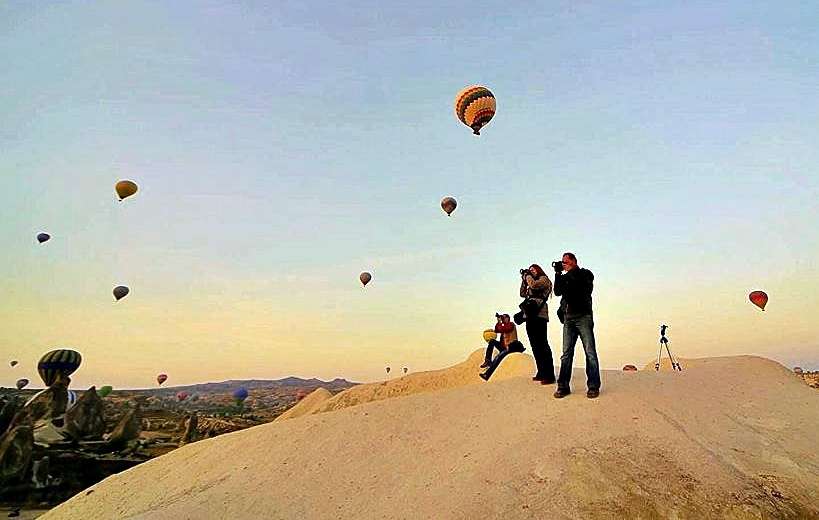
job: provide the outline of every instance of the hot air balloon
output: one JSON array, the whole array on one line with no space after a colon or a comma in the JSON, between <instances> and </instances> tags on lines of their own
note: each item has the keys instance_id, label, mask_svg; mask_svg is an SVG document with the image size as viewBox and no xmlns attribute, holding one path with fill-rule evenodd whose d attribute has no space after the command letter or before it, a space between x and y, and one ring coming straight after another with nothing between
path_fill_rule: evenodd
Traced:
<instances>
[{"instance_id":1,"label":"hot air balloon","mask_svg":"<svg viewBox=\"0 0 819 520\"><path fill-rule=\"evenodd\" d=\"M452 197L447 196L443 198L440 203L442 208L448 216L451 216L452 212L456 209L457 205L457 201Z\"/></svg>"},{"instance_id":2,"label":"hot air balloon","mask_svg":"<svg viewBox=\"0 0 819 520\"><path fill-rule=\"evenodd\" d=\"M176 397L179 402L186 400L188 396L187 392L183 391L181 391L176 394Z\"/></svg>"},{"instance_id":3,"label":"hot air balloon","mask_svg":"<svg viewBox=\"0 0 819 520\"><path fill-rule=\"evenodd\" d=\"M749 294L749 300L763 311L765 310L765 307L768 301L768 295L763 291L754 291Z\"/></svg>"},{"instance_id":4,"label":"hot air balloon","mask_svg":"<svg viewBox=\"0 0 819 520\"><path fill-rule=\"evenodd\" d=\"M166 374L162 373L160 374L158 374L156 379L158 384L161 385L168 379L168 376Z\"/></svg>"},{"instance_id":5,"label":"hot air balloon","mask_svg":"<svg viewBox=\"0 0 819 520\"><path fill-rule=\"evenodd\" d=\"M81 356L78 352L68 349L58 349L47 353L38 361L38 372L45 385L49 388L57 379L58 375L68 376L75 372L80 365L82 360Z\"/></svg>"},{"instance_id":6,"label":"hot air balloon","mask_svg":"<svg viewBox=\"0 0 819 520\"><path fill-rule=\"evenodd\" d=\"M37 239L40 244L47 242L52 237L47 233L40 233L37 235Z\"/></svg>"},{"instance_id":7,"label":"hot air balloon","mask_svg":"<svg viewBox=\"0 0 819 520\"><path fill-rule=\"evenodd\" d=\"M628 365L623 366L622 370L625 371L636 371L638 370L636 366L630 364L626 364Z\"/></svg>"},{"instance_id":8,"label":"hot air balloon","mask_svg":"<svg viewBox=\"0 0 819 520\"><path fill-rule=\"evenodd\" d=\"M108 385L101 387L98 392L97 392L100 397L103 398L110 394L113 390L112 386Z\"/></svg>"},{"instance_id":9,"label":"hot air balloon","mask_svg":"<svg viewBox=\"0 0 819 520\"><path fill-rule=\"evenodd\" d=\"M133 195L138 191L138 186L133 182L129 180L124 180L117 182L115 188L120 201Z\"/></svg>"},{"instance_id":10,"label":"hot air balloon","mask_svg":"<svg viewBox=\"0 0 819 520\"><path fill-rule=\"evenodd\" d=\"M29 384L29 380L25 378L22 378L17 380L16 384L17 390L21 390Z\"/></svg>"},{"instance_id":11,"label":"hot air balloon","mask_svg":"<svg viewBox=\"0 0 819 520\"><path fill-rule=\"evenodd\" d=\"M296 399L299 401L305 398L307 394L306 391L302 390L298 390L296 393Z\"/></svg>"},{"instance_id":12,"label":"hot air balloon","mask_svg":"<svg viewBox=\"0 0 819 520\"><path fill-rule=\"evenodd\" d=\"M387 374L389 374L389 373L391 369L388 365L385 369Z\"/></svg>"},{"instance_id":13,"label":"hot air balloon","mask_svg":"<svg viewBox=\"0 0 819 520\"><path fill-rule=\"evenodd\" d=\"M459 120L467 126L471 127L475 135L480 135L481 128L487 124L494 116L496 109L496 101L494 95L486 87L475 85L464 88L456 97L455 102L455 113Z\"/></svg>"},{"instance_id":14,"label":"hot air balloon","mask_svg":"<svg viewBox=\"0 0 819 520\"><path fill-rule=\"evenodd\" d=\"M113 289L113 294L117 302L123 298L128 295L130 291L128 287L124 286L118 286Z\"/></svg>"},{"instance_id":15,"label":"hot air balloon","mask_svg":"<svg viewBox=\"0 0 819 520\"><path fill-rule=\"evenodd\" d=\"M406 374L407 374L408 370L408 368L406 367L403 368L403 373Z\"/></svg>"},{"instance_id":16,"label":"hot air balloon","mask_svg":"<svg viewBox=\"0 0 819 520\"><path fill-rule=\"evenodd\" d=\"M248 391L245 387L240 387L233 392L233 396L236 401L237 405L241 405L248 396Z\"/></svg>"},{"instance_id":17,"label":"hot air balloon","mask_svg":"<svg viewBox=\"0 0 819 520\"><path fill-rule=\"evenodd\" d=\"M497 339L497 333L492 329L487 329L483 331L483 338L487 343L491 340L493 340Z\"/></svg>"},{"instance_id":18,"label":"hot air balloon","mask_svg":"<svg viewBox=\"0 0 819 520\"><path fill-rule=\"evenodd\" d=\"M368 272L362 272L359 277L361 283L365 286L371 281L372 277L372 275Z\"/></svg>"},{"instance_id":19,"label":"hot air balloon","mask_svg":"<svg viewBox=\"0 0 819 520\"><path fill-rule=\"evenodd\" d=\"M17 366L18 362L17 360L11 360L9 364L10 364L11 367Z\"/></svg>"}]
</instances>

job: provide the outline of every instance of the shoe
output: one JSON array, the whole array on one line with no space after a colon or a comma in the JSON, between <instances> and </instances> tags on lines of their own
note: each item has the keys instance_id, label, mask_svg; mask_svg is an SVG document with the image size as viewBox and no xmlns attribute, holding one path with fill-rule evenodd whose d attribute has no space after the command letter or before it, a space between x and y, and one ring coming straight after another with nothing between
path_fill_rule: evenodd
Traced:
<instances>
[{"instance_id":1,"label":"shoe","mask_svg":"<svg viewBox=\"0 0 819 520\"><path fill-rule=\"evenodd\" d=\"M590 389L587 393L587 398L591 399L596 398L599 396L599 390L594 389Z\"/></svg>"},{"instance_id":2,"label":"shoe","mask_svg":"<svg viewBox=\"0 0 819 520\"><path fill-rule=\"evenodd\" d=\"M488 381L489 377L486 373L480 373L479 375L483 380Z\"/></svg>"},{"instance_id":3,"label":"shoe","mask_svg":"<svg viewBox=\"0 0 819 520\"><path fill-rule=\"evenodd\" d=\"M553 395L556 398L561 398L565 397L571 393L569 390L566 390L558 388Z\"/></svg>"},{"instance_id":4,"label":"shoe","mask_svg":"<svg viewBox=\"0 0 819 520\"><path fill-rule=\"evenodd\" d=\"M550 379L546 379L544 380L540 380L541 384L544 385L549 385L557 383L555 382L557 381L553 379L549 380Z\"/></svg>"},{"instance_id":5,"label":"shoe","mask_svg":"<svg viewBox=\"0 0 819 520\"><path fill-rule=\"evenodd\" d=\"M490 365L490 363L484 362L485 363L481 364L479 368L488 368Z\"/></svg>"}]
</instances>

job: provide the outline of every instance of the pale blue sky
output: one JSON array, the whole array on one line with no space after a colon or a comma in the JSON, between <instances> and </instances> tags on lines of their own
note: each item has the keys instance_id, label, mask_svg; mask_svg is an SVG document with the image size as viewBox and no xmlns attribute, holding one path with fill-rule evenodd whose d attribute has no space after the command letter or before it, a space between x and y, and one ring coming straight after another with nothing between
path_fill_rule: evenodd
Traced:
<instances>
[{"instance_id":1,"label":"pale blue sky","mask_svg":"<svg viewBox=\"0 0 819 520\"><path fill-rule=\"evenodd\" d=\"M269 319L298 320L303 341L263 375L381 376L366 365L375 357L412 359L421 370L464 358L496 310L515 311L518 268L534 261L545 264L570 249L597 275L597 316L604 367L651 358L658 322L678 317L672 331L690 330L690 356L708 354L695 346L720 326L721 303L709 303L712 291L735 296L738 315L718 343L729 353L757 352L787 363L819 364L819 342L805 343L817 303L819 188L819 6L811 2L695 2L373 3L78 2L0 4L0 290L0 321L17 322L0 340L32 358L63 341L64 327L50 324L60 316L95 324L71 340L92 353L109 347L118 329L106 320L138 320L126 309L184 309L188 317L212 322L220 312L242 312L242 329L262 328L243 341L228 377L241 377L256 367L252 352L284 341L269 325ZM486 84L498 98L498 115L477 138L454 117L454 94L473 83ZM193 351L209 348L190 332L141 316L141 345L185 344ZM759 287L772 293L763 338L751 346L736 331L757 328L746 294ZM89 302L107 306L111 286L129 284L134 291L113 319ZM141 192L121 206L113 201L112 185L123 177L140 183ZM361 269L375 275L366 301L356 284ZM231 342L236 333L229 326L209 333L208 341ZM460 202L450 220L437 205L448 194ZM47 247L34 247L33 236L42 229L55 235ZM623 344L638 329L645 348ZM553 350L560 350L556 321L549 332ZM325 353L320 358L300 358L303 348ZM349 325L364 316L369 335ZM790 304L777 322L775 301ZM424 330L413 340L405 332L414 326ZM205 370L201 380L223 375Z\"/></svg>"}]
</instances>

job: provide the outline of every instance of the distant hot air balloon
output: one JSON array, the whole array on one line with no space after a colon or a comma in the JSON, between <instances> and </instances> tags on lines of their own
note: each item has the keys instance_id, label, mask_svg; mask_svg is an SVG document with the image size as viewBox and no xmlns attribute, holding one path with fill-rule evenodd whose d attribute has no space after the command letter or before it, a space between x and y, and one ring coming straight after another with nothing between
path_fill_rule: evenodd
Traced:
<instances>
[{"instance_id":1,"label":"distant hot air balloon","mask_svg":"<svg viewBox=\"0 0 819 520\"><path fill-rule=\"evenodd\" d=\"M11 360L9 364L10 364L11 367L17 366L18 362L17 360Z\"/></svg>"},{"instance_id":2,"label":"distant hot air balloon","mask_svg":"<svg viewBox=\"0 0 819 520\"><path fill-rule=\"evenodd\" d=\"M296 393L296 399L299 401L306 397L307 394L306 391L302 390L298 390Z\"/></svg>"},{"instance_id":3,"label":"distant hot air balloon","mask_svg":"<svg viewBox=\"0 0 819 520\"><path fill-rule=\"evenodd\" d=\"M754 291L749 294L749 300L763 311L765 310L765 307L768 301L768 295L763 291Z\"/></svg>"},{"instance_id":4,"label":"distant hot air balloon","mask_svg":"<svg viewBox=\"0 0 819 520\"><path fill-rule=\"evenodd\" d=\"M47 233L40 233L37 235L37 239L40 244L47 242L52 237Z\"/></svg>"},{"instance_id":5,"label":"distant hot air balloon","mask_svg":"<svg viewBox=\"0 0 819 520\"><path fill-rule=\"evenodd\" d=\"M159 385L162 385L168 378L168 376L166 374L162 373L160 374L158 374L156 379Z\"/></svg>"},{"instance_id":6,"label":"distant hot air balloon","mask_svg":"<svg viewBox=\"0 0 819 520\"><path fill-rule=\"evenodd\" d=\"M183 391L181 391L176 394L176 396L178 401L180 402L185 400L188 396L187 392Z\"/></svg>"},{"instance_id":7,"label":"distant hot air balloon","mask_svg":"<svg viewBox=\"0 0 819 520\"><path fill-rule=\"evenodd\" d=\"M371 281L372 277L372 275L368 272L362 272L359 277L361 283L365 286Z\"/></svg>"},{"instance_id":8,"label":"distant hot air balloon","mask_svg":"<svg viewBox=\"0 0 819 520\"><path fill-rule=\"evenodd\" d=\"M21 390L29 384L29 380L25 378L22 378L17 380L16 384L17 390Z\"/></svg>"},{"instance_id":9,"label":"distant hot air balloon","mask_svg":"<svg viewBox=\"0 0 819 520\"><path fill-rule=\"evenodd\" d=\"M116 183L115 189L119 198L120 202L125 199L135 194L138 190L137 184L132 181L128 180L123 180Z\"/></svg>"},{"instance_id":10,"label":"distant hot air balloon","mask_svg":"<svg viewBox=\"0 0 819 520\"><path fill-rule=\"evenodd\" d=\"M496 101L494 95L485 87L477 85L473 85L465 88L456 96L455 103L455 111L456 115L461 122L470 127L475 135L480 135L481 128L487 124L494 116L496 109Z\"/></svg>"},{"instance_id":11,"label":"distant hot air balloon","mask_svg":"<svg viewBox=\"0 0 819 520\"><path fill-rule=\"evenodd\" d=\"M241 405L248 396L249 394L247 389L243 387L239 387L233 392L233 396L236 401L237 405Z\"/></svg>"},{"instance_id":12,"label":"distant hot air balloon","mask_svg":"<svg viewBox=\"0 0 819 520\"><path fill-rule=\"evenodd\" d=\"M408 368L407 367L403 367L403 373L406 374L407 374L408 370Z\"/></svg>"},{"instance_id":13,"label":"distant hot air balloon","mask_svg":"<svg viewBox=\"0 0 819 520\"><path fill-rule=\"evenodd\" d=\"M391 369L388 365L385 369L387 374L389 374L389 373Z\"/></svg>"},{"instance_id":14,"label":"distant hot air balloon","mask_svg":"<svg viewBox=\"0 0 819 520\"><path fill-rule=\"evenodd\" d=\"M483 338L487 343L491 340L497 339L497 333L492 329L487 329L483 331Z\"/></svg>"},{"instance_id":15,"label":"distant hot air balloon","mask_svg":"<svg viewBox=\"0 0 819 520\"><path fill-rule=\"evenodd\" d=\"M128 295L130 291L128 287L124 286L118 286L113 289L113 294L117 302Z\"/></svg>"},{"instance_id":16,"label":"distant hot air balloon","mask_svg":"<svg viewBox=\"0 0 819 520\"><path fill-rule=\"evenodd\" d=\"M623 366L622 370L625 371L636 371L638 370L636 366L628 364L624 366Z\"/></svg>"},{"instance_id":17,"label":"distant hot air balloon","mask_svg":"<svg viewBox=\"0 0 819 520\"><path fill-rule=\"evenodd\" d=\"M444 197L441 201L441 206L448 216L451 216L452 212L456 209L457 205L457 201L452 197Z\"/></svg>"},{"instance_id":18,"label":"distant hot air balloon","mask_svg":"<svg viewBox=\"0 0 819 520\"><path fill-rule=\"evenodd\" d=\"M38 361L38 372L45 385L49 387L57 380L58 375L69 376L80 366L82 359L81 355L76 351L68 349L57 349L47 353Z\"/></svg>"},{"instance_id":19,"label":"distant hot air balloon","mask_svg":"<svg viewBox=\"0 0 819 520\"><path fill-rule=\"evenodd\" d=\"M99 397L103 398L110 394L113 390L112 386L108 385L101 387L97 393L98 393Z\"/></svg>"}]
</instances>

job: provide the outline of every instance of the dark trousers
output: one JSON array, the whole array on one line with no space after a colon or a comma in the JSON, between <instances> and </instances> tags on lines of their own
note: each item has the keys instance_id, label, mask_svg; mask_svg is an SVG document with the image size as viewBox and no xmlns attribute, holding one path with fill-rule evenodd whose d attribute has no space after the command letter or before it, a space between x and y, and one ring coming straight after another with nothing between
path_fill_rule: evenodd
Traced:
<instances>
[{"instance_id":1,"label":"dark trousers","mask_svg":"<svg viewBox=\"0 0 819 520\"><path fill-rule=\"evenodd\" d=\"M526 320L526 330L535 360L537 368L535 378L551 383L555 382L554 363L552 353L548 342L547 331L548 322L546 318L537 317Z\"/></svg>"},{"instance_id":2,"label":"dark trousers","mask_svg":"<svg viewBox=\"0 0 819 520\"><path fill-rule=\"evenodd\" d=\"M499 341L494 339L490 339L488 343L486 351L484 363L488 365L491 362L494 351L496 349L501 353L505 352Z\"/></svg>"},{"instance_id":3,"label":"dark trousers","mask_svg":"<svg viewBox=\"0 0 819 520\"><path fill-rule=\"evenodd\" d=\"M501 363L506 356L512 353L516 353L524 352L525 349L520 341L512 341L507 349L503 350L499 348L500 352L491 362L489 367L484 374L488 380Z\"/></svg>"},{"instance_id":4,"label":"dark trousers","mask_svg":"<svg viewBox=\"0 0 819 520\"><path fill-rule=\"evenodd\" d=\"M579 336L583 345L586 362L587 385L589 390L599 390L601 385L597 353L593 328L594 324L592 314L573 317L566 317L563 329L563 349L561 357L561 365L557 384L559 389L569 391L575 345Z\"/></svg>"}]
</instances>

